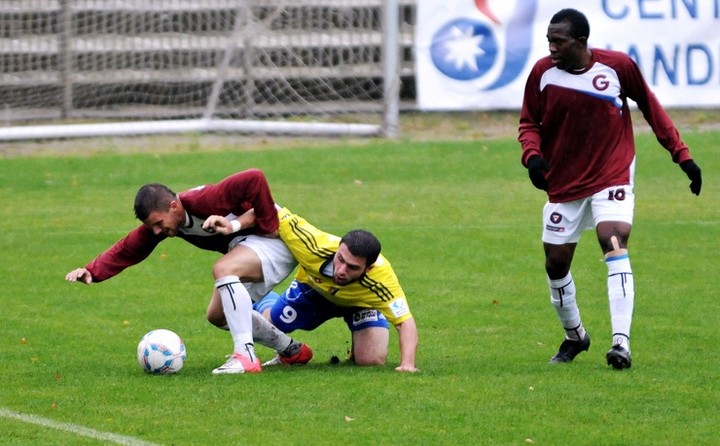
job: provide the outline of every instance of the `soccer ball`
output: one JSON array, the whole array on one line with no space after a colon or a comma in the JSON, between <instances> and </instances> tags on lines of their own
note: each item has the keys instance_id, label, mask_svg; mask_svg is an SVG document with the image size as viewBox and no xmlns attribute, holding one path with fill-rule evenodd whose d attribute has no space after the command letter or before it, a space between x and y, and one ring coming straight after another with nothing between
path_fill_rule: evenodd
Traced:
<instances>
[{"instance_id":1,"label":"soccer ball","mask_svg":"<svg viewBox=\"0 0 720 446\"><path fill-rule=\"evenodd\" d=\"M146 373L153 374L171 374L179 371L183 366L186 356L186 350L185 345L181 338L174 332L166 329L157 329L149 332L143 336L138 345L137 350L137 357L139 365Z\"/></svg>"}]
</instances>

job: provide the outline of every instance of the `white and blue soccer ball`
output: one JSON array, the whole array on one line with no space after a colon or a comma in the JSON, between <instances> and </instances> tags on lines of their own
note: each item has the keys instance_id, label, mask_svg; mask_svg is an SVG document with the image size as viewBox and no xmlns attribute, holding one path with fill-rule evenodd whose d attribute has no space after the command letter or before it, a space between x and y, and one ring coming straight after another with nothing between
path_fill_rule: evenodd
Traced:
<instances>
[{"instance_id":1,"label":"white and blue soccer ball","mask_svg":"<svg viewBox=\"0 0 720 446\"><path fill-rule=\"evenodd\" d=\"M186 356L186 350L185 345L180 336L171 330L163 329L155 329L144 335L138 345L137 350L137 357L139 365L146 373L153 374L170 374L178 372L183 366Z\"/></svg>"}]
</instances>

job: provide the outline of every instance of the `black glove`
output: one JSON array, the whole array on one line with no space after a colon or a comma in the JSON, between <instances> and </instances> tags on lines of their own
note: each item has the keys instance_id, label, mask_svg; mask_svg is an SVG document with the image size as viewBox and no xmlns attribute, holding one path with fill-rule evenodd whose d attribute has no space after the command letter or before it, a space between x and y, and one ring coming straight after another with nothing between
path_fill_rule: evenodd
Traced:
<instances>
[{"instance_id":1,"label":"black glove","mask_svg":"<svg viewBox=\"0 0 720 446\"><path fill-rule=\"evenodd\" d=\"M692 193L699 196L701 190L702 184L701 169L695 163L692 159L681 162L680 166L687 175L691 182L689 187Z\"/></svg>"},{"instance_id":2,"label":"black glove","mask_svg":"<svg viewBox=\"0 0 720 446\"><path fill-rule=\"evenodd\" d=\"M548 183L543 173L549 171L549 167L546 161L540 155L533 155L528 159L527 164L528 171L530 180L535 187L541 190L548 190Z\"/></svg>"}]
</instances>

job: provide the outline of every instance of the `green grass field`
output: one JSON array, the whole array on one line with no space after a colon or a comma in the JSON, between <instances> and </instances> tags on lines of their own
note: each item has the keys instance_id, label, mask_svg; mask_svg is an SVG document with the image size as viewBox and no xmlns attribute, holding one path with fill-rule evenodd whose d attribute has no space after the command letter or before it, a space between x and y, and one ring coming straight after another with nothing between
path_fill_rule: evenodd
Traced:
<instances>
[{"instance_id":1,"label":"green grass field","mask_svg":"<svg viewBox=\"0 0 720 446\"><path fill-rule=\"evenodd\" d=\"M1 273L0 328L0 444L25 445L161 444L165 445L264 444L433 445L616 445L717 445L720 392L718 377L720 227L719 132L693 132L684 134L706 178L700 198L690 194L686 177L650 135L639 135L636 183L636 218L630 248L636 286L636 309L633 330L633 369L620 372L607 368L604 356L611 343L603 261L593 233L587 232L580 244L573 269L582 314L594 344L568 366L547 364L563 336L548 298L540 240L540 213L545 196L530 185L515 140L428 142L370 140L266 150L173 151L148 149L146 153L24 156L0 159ZM385 368L359 368L329 363L332 355L344 356L350 339L342 322L334 321L315 331L294 334L314 347L316 358L305 367L265 369L261 375L211 376L210 370L223 362L231 347L229 335L210 326L203 317L213 284L211 267L217 255L197 250L180 240L165 241L148 260L105 283L86 286L64 282L65 273L84 264L136 226L131 206L136 190L145 182L163 182L180 191L249 167L265 170L277 201L336 234L358 226L377 233L400 278L419 326L418 374L397 374L397 333L392 329L389 363ZM182 371L174 376L146 376L136 364L135 349L141 336L154 327L176 330L185 340L189 356ZM271 356L269 349L257 348L263 360Z\"/></svg>"}]
</instances>

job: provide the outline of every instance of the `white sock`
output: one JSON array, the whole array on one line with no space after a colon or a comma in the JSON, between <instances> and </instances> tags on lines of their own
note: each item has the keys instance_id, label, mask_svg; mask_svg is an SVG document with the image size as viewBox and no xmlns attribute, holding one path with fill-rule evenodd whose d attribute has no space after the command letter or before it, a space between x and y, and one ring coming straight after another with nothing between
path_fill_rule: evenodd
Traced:
<instances>
[{"instance_id":1,"label":"white sock","mask_svg":"<svg viewBox=\"0 0 720 446\"><path fill-rule=\"evenodd\" d=\"M550 294L551 302L555 309L563 327L565 329L566 339L579 340L584 338L586 333L582 323L578 307L576 301L576 290L572 276L569 271L567 276L559 280L555 280L548 278L548 282L550 289Z\"/></svg>"},{"instance_id":2,"label":"white sock","mask_svg":"<svg viewBox=\"0 0 720 446\"><path fill-rule=\"evenodd\" d=\"M253 310L252 315L253 337L259 343L276 351L284 356L291 356L299 351L301 344L293 339L273 325L258 312Z\"/></svg>"},{"instance_id":3,"label":"white sock","mask_svg":"<svg viewBox=\"0 0 720 446\"><path fill-rule=\"evenodd\" d=\"M216 280L215 285L219 292L228 327L233 339L234 345L234 353L238 353L247 356L253 361L256 359L253 342L252 321L252 302L246 289L240 281L238 276L226 276Z\"/></svg>"},{"instance_id":4,"label":"white sock","mask_svg":"<svg viewBox=\"0 0 720 446\"><path fill-rule=\"evenodd\" d=\"M606 262L608 269L608 273L607 286L612 329L613 333L613 345L619 344L629 351L629 341L634 305L634 280L628 255L626 253L621 255L606 258Z\"/></svg>"}]
</instances>

